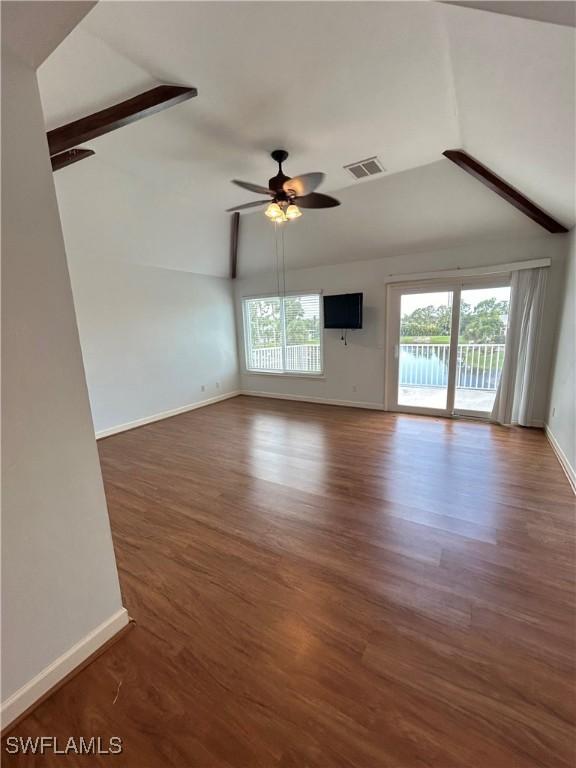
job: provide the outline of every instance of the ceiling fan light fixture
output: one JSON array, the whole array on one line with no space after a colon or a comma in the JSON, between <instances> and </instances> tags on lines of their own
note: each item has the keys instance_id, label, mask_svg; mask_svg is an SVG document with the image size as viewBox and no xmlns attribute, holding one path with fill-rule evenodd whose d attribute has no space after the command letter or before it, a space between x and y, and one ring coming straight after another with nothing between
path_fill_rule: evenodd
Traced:
<instances>
[{"instance_id":1,"label":"ceiling fan light fixture","mask_svg":"<svg viewBox=\"0 0 576 768\"><path fill-rule=\"evenodd\" d=\"M268 218L274 221L284 220L284 214L282 210L278 204L274 202L271 202L266 209L265 214Z\"/></svg>"},{"instance_id":2,"label":"ceiling fan light fixture","mask_svg":"<svg viewBox=\"0 0 576 768\"><path fill-rule=\"evenodd\" d=\"M265 199L236 206L226 210L234 212L266 204L265 216L276 224L296 219L302 215L301 207L315 209L330 208L340 205L340 202L331 196L314 192L324 179L324 174L319 172L313 172L290 178L283 173L282 164L288 157L288 153L284 150L274 150L271 154L273 160L278 163L278 174L270 179L267 187L235 179L233 183L242 188L253 192L269 195L272 199Z\"/></svg>"},{"instance_id":3,"label":"ceiling fan light fixture","mask_svg":"<svg viewBox=\"0 0 576 768\"><path fill-rule=\"evenodd\" d=\"M302 212L296 204L290 204L285 211L285 215L288 220L292 220L302 216Z\"/></svg>"}]
</instances>

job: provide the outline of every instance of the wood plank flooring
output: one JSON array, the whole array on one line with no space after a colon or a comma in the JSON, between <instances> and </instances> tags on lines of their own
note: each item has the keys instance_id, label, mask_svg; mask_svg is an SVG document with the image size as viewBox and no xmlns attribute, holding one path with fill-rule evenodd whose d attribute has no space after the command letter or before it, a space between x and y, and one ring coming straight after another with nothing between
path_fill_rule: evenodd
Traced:
<instances>
[{"instance_id":1,"label":"wood plank flooring","mask_svg":"<svg viewBox=\"0 0 576 768\"><path fill-rule=\"evenodd\" d=\"M44 703L12 732L17 735L122 737L123 754L95 757L4 757L4 766L126 766L133 768L572 768L576 764L574 640L575 502L569 485L542 431L255 398L240 397L100 441L99 448L125 605L137 622L136 628Z\"/></svg>"}]
</instances>

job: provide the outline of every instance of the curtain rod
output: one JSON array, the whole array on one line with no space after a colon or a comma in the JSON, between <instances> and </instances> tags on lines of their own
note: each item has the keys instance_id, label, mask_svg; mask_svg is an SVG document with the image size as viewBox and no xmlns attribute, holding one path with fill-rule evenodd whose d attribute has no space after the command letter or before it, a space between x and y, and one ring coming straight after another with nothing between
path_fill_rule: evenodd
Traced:
<instances>
[{"instance_id":1,"label":"curtain rod","mask_svg":"<svg viewBox=\"0 0 576 768\"><path fill-rule=\"evenodd\" d=\"M500 274L515 271L551 266L551 258L547 258L527 260L494 265L490 265L479 267L461 268L457 267L453 269L435 271L424 273L391 273L386 276L395 280L400 280L451 277L478 275Z\"/></svg>"}]
</instances>

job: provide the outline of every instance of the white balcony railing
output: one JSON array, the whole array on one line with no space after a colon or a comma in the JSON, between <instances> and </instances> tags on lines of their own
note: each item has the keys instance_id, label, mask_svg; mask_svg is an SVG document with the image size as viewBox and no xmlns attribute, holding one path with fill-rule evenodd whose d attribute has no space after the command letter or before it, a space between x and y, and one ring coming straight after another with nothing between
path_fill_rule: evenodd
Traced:
<instances>
[{"instance_id":1,"label":"white balcony railing","mask_svg":"<svg viewBox=\"0 0 576 768\"><path fill-rule=\"evenodd\" d=\"M253 348L248 355L248 368L253 370L276 371L284 370L305 373L320 373L322 369L321 363L320 348L318 344L304 344L300 345L293 345L286 347L286 359L284 363L282 347Z\"/></svg>"},{"instance_id":2,"label":"white balcony railing","mask_svg":"<svg viewBox=\"0 0 576 768\"><path fill-rule=\"evenodd\" d=\"M401 386L446 387L448 380L449 344L424 344L412 343L400 345L399 376ZM471 389L489 391L496 391L503 364L505 346L501 344L459 344L457 350L457 362L456 385L457 389ZM248 356L248 368L253 370L272 371L289 371L307 373L320 373L322 369L319 344L290 345L286 349L286 360L283 361L282 347L255 348L251 350Z\"/></svg>"},{"instance_id":3,"label":"white balcony railing","mask_svg":"<svg viewBox=\"0 0 576 768\"><path fill-rule=\"evenodd\" d=\"M399 374L400 386L447 387L448 378L449 344L422 344L400 344ZM496 390L504 361L505 344L458 344L457 352L456 387L459 389Z\"/></svg>"}]
</instances>

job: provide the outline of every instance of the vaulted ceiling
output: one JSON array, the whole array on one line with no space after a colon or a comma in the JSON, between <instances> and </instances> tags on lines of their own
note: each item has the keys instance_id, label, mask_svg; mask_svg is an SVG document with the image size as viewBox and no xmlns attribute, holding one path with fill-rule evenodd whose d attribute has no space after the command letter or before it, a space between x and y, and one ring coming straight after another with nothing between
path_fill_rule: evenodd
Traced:
<instances>
[{"instance_id":1,"label":"vaulted ceiling","mask_svg":"<svg viewBox=\"0 0 576 768\"><path fill-rule=\"evenodd\" d=\"M100 2L41 67L39 78L48 129L53 128L165 82L197 86L198 98L87 143L97 155L55 174L67 242L75 249L200 273L225 275L228 267L229 216L224 209L256 198L230 185L231 177L263 183L275 172L267 153L278 146L292 154L285 169L290 175L319 170L328 174L322 191L338 191L344 205L332 211L309 212L290 227L299 228L294 266L366 258L504 235L532 237L544 231L440 156L444 149L463 147L568 226L574 225L574 29L564 26L432 2ZM242 258L251 271L270 267L261 212L243 216L243 231L258 238ZM342 166L377 154L387 175L354 182ZM322 236L328 222L334 238L331 252Z\"/></svg>"},{"instance_id":2,"label":"vaulted ceiling","mask_svg":"<svg viewBox=\"0 0 576 768\"><path fill-rule=\"evenodd\" d=\"M19 0L3 0L1 7L2 45L7 44L22 60L36 69L55 49L96 3L96 0L68 0L64 2L52 2L48 3L43 0L28 0L24 3Z\"/></svg>"}]
</instances>

